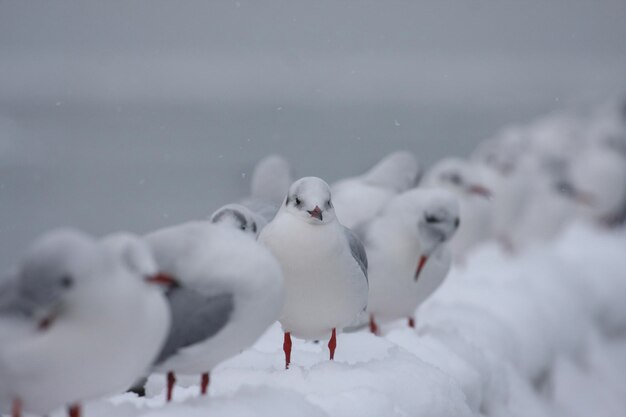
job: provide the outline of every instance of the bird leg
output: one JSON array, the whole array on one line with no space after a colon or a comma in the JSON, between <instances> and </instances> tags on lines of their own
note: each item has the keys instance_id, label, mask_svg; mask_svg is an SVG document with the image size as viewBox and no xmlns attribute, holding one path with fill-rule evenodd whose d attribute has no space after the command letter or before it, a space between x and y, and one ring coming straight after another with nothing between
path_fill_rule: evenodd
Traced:
<instances>
[{"instance_id":1,"label":"bird leg","mask_svg":"<svg viewBox=\"0 0 626 417\"><path fill-rule=\"evenodd\" d=\"M173 392L174 387L176 380L174 372L168 372L167 375L167 395L166 399L168 403L172 400Z\"/></svg>"},{"instance_id":2,"label":"bird leg","mask_svg":"<svg viewBox=\"0 0 626 417\"><path fill-rule=\"evenodd\" d=\"M284 334L284 338L283 349L285 356L285 369L289 369L289 367L291 359L291 353L292 343L291 339L290 332L285 332Z\"/></svg>"},{"instance_id":3,"label":"bird leg","mask_svg":"<svg viewBox=\"0 0 626 417\"><path fill-rule=\"evenodd\" d=\"M209 382L210 380L210 376L209 372L205 372L207 373L203 373L201 377L201 395L206 395L208 391Z\"/></svg>"},{"instance_id":4,"label":"bird leg","mask_svg":"<svg viewBox=\"0 0 626 417\"><path fill-rule=\"evenodd\" d=\"M72 404L68 409L68 416L71 417L80 417L81 415L81 406L78 404Z\"/></svg>"},{"instance_id":5,"label":"bird leg","mask_svg":"<svg viewBox=\"0 0 626 417\"><path fill-rule=\"evenodd\" d=\"M408 326L411 328L415 328L415 321L413 317L409 317L408 320Z\"/></svg>"},{"instance_id":6,"label":"bird leg","mask_svg":"<svg viewBox=\"0 0 626 417\"><path fill-rule=\"evenodd\" d=\"M337 342L336 341L336 329L334 328L333 327L331 337L329 341L328 345L330 352L330 360L334 360L334 355L336 347Z\"/></svg>"},{"instance_id":7,"label":"bird leg","mask_svg":"<svg viewBox=\"0 0 626 417\"><path fill-rule=\"evenodd\" d=\"M21 415L22 403L20 399L17 398L13 400L12 408L12 412L11 416L14 417L21 417Z\"/></svg>"},{"instance_id":8,"label":"bird leg","mask_svg":"<svg viewBox=\"0 0 626 417\"><path fill-rule=\"evenodd\" d=\"M370 314L369 326L370 332L374 334L375 335L379 335L379 328L376 322L373 314Z\"/></svg>"}]
</instances>

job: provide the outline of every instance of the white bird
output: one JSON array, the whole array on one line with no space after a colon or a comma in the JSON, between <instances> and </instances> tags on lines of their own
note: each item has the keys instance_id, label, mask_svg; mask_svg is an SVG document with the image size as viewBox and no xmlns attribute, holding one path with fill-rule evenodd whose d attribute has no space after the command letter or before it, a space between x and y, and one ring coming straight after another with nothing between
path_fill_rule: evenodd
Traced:
<instances>
[{"instance_id":1,"label":"white bird","mask_svg":"<svg viewBox=\"0 0 626 417\"><path fill-rule=\"evenodd\" d=\"M367 310L370 318L370 330L377 335L379 321L388 321L407 317L409 326L414 327L414 313L417 307L439 287L447 275L451 264L451 254L448 242L459 227L459 203L454 194L443 189L429 188L418 188L404 193L392 199L382 212L364 230L364 240L369 262L369 297Z\"/></svg>"},{"instance_id":2,"label":"white bird","mask_svg":"<svg viewBox=\"0 0 626 417\"><path fill-rule=\"evenodd\" d=\"M171 400L176 374L196 375L201 374L201 393L206 395L209 382L209 373L217 364L237 354L254 343L270 325L277 320L283 305L284 291L280 266L268 250L244 234L231 228L206 222L193 222L158 230L146 236L146 241L154 253L162 280L174 283L167 295L172 315L171 331L154 367L155 372L167 373L167 400Z\"/></svg>"},{"instance_id":3,"label":"white bird","mask_svg":"<svg viewBox=\"0 0 626 417\"><path fill-rule=\"evenodd\" d=\"M578 196L577 200L586 203L581 206L581 210L585 216L600 224L611 226L623 223L626 219L626 159L614 150L608 147L596 144L587 147L574 161L571 168L571 174L572 187Z\"/></svg>"},{"instance_id":4,"label":"white bird","mask_svg":"<svg viewBox=\"0 0 626 417\"><path fill-rule=\"evenodd\" d=\"M285 195L293 179L290 165L284 158L278 155L270 155L258 162L252 175L250 195L239 202L248 208L253 212L263 217L267 223L271 221L280 206Z\"/></svg>"},{"instance_id":5,"label":"white bird","mask_svg":"<svg viewBox=\"0 0 626 417\"><path fill-rule=\"evenodd\" d=\"M247 233L256 239L261 230L267 223L266 219L243 205L234 203L225 205L216 210L210 217L211 223L218 224L224 224Z\"/></svg>"},{"instance_id":6,"label":"white bird","mask_svg":"<svg viewBox=\"0 0 626 417\"><path fill-rule=\"evenodd\" d=\"M333 196L335 210L337 217L343 225L349 228L354 228L372 219L394 196L415 186L419 179L421 172L418 162L412 153L405 151L397 151L386 156L367 172L359 176L343 179L333 184L331 188Z\"/></svg>"},{"instance_id":7,"label":"white bird","mask_svg":"<svg viewBox=\"0 0 626 417\"><path fill-rule=\"evenodd\" d=\"M336 343L336 331L354 323L366 307L368 290L367 277L367 260L363 246L357 237L351 231L340 224L335 215L329 185L317 177L305 177L292 184L285 200L274 220L267 225L259 237L259 241L268 247L281 264L285 280L285 304L280 320L285 334L284 346L286 367L289 368L291 353L291 335L306 339L319 339L331 335L329 343L330 359L334 358Z\"/></svg>"},{"instance_id":8,"label":"white bird","mask_svg":"<svg viewBox=\"0 0 626 417\"><path fill-rule=\"evenodd\" d=\"M528 154L521 159L517 169L518 173L518 179L522 179L524 185L517 190L523 190L525 201L522 209L508 226L510 233L512 247L518 250L530 247L538 242L544 242L553 239L572 219L576 213L577 204L575 200L582 199L576 195L562 169L555 170L546 168L545 161L533 154Z\"/></svg>"},{"instance_id":9,"label":"white bird","mask_svg":"<svg viewBox=\"0 0 626 417\"><path fill-rule=\"evenodd\" d=\"M491 199L491 191L487 189L476 166L467 161L457 158L447 158L440 161L426 173L423 182L424 186L441 187L453 192L459 200L460 208L460 216L463 220L462 224L450 243L454 262L461 263L465 260L467 253L480 243L489 237L492 223L490 197Z\"/></svg>"},{"instance_id":10,"label":"white bird","mask_svg":"<svg viewBox=\"0 0 626 417\"><path fill-rule=\"evenodd\" d=\"M31 413L45 415L62 406L69 406L70 416L80 416L80 402L122 392L145 373L163 345L170 323L168 307L160 289L147 285L153 278L137 272L136 266L144 264L144 255L131 244L111 250L109 246L100 244L84 234L71 230L59 230L45 235L30 248L16 273L12 295L0 311L0 333L17 322L28 328L17 337L4 336L0 349L0 365L13 406L13 416L19 416L22 410Z\"/></svg>"}]
</instances>

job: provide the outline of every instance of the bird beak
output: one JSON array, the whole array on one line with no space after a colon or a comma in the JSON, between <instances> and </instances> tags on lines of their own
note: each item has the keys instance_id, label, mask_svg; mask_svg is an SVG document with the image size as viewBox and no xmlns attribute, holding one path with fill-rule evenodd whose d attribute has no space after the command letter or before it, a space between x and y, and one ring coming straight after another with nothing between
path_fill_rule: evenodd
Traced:
<instances>
[{"instance_id":1,"label":"bird beak","mask_svg":"<svg viewBox=\"0 0 626 417\"><path fill-rule=\"evenodd\" d=\"M487 199L491 198L492 194L490 190L481 185L474 184L469 186L468 187L468 192L471 194L476 194Z\"/></svg>"},{"instance_id":2,"label":"bird beak","mask_svg":"<svg viewBox=\"0 0 626 417\"><path fill-rule=\"evenodd\" d=\"M167 274L163 273L158 273L151 276L145 277L145 281L150 284L160 285L168 287L178 287L179 285L178 281L171 276Z\"/></svg>"},{"instance_id":3,"label":"bird beak","mask_svg":"<svg viewBox=\"0 0 626 417\"><path fill-rule=\"evenodd\" d=\"M582 191L577 191L579 190L575 191L573 196L575 201L578 203L588 207L592 207L594 204L594 199L592 194L588 192Z\"/></svg>"},{"instance_id":4,"label":"bird beak","mask_svg":"<svg viewBox=\"0 0 626 417\"><path fill-rule=\"evenodd\" d=\"M414 279L417 283L418 278L428 259L428 256L424 255L422 255L419 260Z\"/></svg>"},{"instance_id":5,"label":"bird beak","mask_svg":"<svg viewBox=\"0 0 626 417\"><path fill-rule=\"evenodd\" d=\"M53 312L48 315L41 318L38 323L38 329L42 331L49 329L56 319L56 314L57 313Z\"/></svg>"},{"instance_id":6,"label":"bird beak","mask_svg":"<svg viewBox=\"0 0 626 417\"><path fill-rule=\"evenodd\" d=\"M318 206L315 206L314 210L306 211L311 215L309 216L314 217L321 221L323 220L322 211Z\"/></svg>"}]
</instances>

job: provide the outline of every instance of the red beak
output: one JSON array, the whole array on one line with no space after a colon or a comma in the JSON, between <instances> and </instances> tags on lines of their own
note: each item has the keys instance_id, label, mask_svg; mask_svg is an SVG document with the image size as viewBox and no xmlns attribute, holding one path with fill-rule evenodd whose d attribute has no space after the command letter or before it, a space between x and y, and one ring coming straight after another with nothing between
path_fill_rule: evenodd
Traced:
<instances>
[{"instance_id":1,"label":"red beak","mask_svg":"<svg viewBox=\"0 0 626 417\"><path fill-rule=\"evenodd\" d=\"M322 221L323 217L322 215L322 211L318 206L314 206L316 207L312 210L308 211L311 217L314 217L321 221Z\"/></svg>"},{"instance_id":2,"label":"red beak","mask_svg":"<svg viewBox=\"0 0 626 417\"><path fill-rule=\"evenodd\" d=\"M593 206L594 204L594 199L591 193L586 192L582 191L578 191L574 193L574 198L577 203L587 206Z\"/></svg>"},{"instance_id":3,"label":"red beak","mask_svg":"<svg viewBox=\"0 0 626 417\"><path fill-rule=\"evenodd\" d=\"M424 255L422 255L419 260L419 261L415 275L414 279L417 281L422 270L427 262L428 256Z\"/></svg>"},{"instance_id":4,"label":"red beak","mask_svg":"<svg viewBox=\"0 0 626 417\"><path fill-rule=\"evenodd\" d=\"M468 192L472 194L476 194L480 196L488 199L491 198L492 194L490 190L481 185L477 185L473 184L475 185L470 185L468 188Z\"/></svg>"},{"instance_id":5,"label":"red beak","mask_svg":"<svg viewBox=\"0 0 626 417\"><path fill-rule=\"evenodd\" d=\"M151 284L155 284L170 287L175 287L179 286L178 281L171 276L167 274L163 273L157 273L157 274L145 278L145 281Z\"/></svg>"},{"instance_id":6,"label":"red beak","mask_svg":"<svg viewBox=\"0 0 626 417\"><path fill-rule=\"evenodd\" d=\"M38 325L38 329L44 331L48 329L54 322L56 318L54 314L49 315L51 316L44 317L39 321Z\"/></svg>"}]
</instances>

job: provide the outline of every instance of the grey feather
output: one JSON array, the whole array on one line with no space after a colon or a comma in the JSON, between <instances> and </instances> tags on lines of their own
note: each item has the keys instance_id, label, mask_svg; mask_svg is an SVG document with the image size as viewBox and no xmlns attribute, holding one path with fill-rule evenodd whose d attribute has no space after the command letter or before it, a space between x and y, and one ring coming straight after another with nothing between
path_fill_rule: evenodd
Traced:
<instances>
[{"instance_id":1,"label":"grey feather","mask_svg":"<svg viewBox=\"0 0 626 417\"><path fill-rule=\"evenodd\" d=\"M157 364L162 362L182 349L203 341L215 335L224 327L231 317L234 307L233 295L229 293L214 295L206 295L190 289L182 287L172 289L167 295L172 317L172 323L170 333L161 352L156 360Z\"/></svg>"},{"instance_id":2,"label":"grey feather","mask_svg":"<svg viewBox=\"0 0 626 417\"><path fill-rule=\"evenodd\" d=\"M344 231L349 244L352 255L355 260L359 265L367 281L367 274L368 262L366 252L364 246L359 238L350 228L344 227Z\"/></svg>"}]
</instances>

